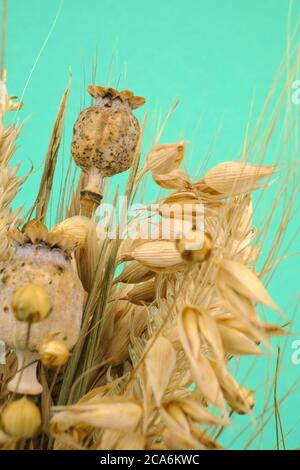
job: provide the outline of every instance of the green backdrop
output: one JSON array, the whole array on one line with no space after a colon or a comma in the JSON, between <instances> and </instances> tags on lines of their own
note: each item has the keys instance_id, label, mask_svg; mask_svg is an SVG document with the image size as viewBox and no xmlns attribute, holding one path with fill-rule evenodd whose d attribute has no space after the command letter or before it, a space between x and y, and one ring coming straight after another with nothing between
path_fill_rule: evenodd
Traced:
<instances>
[{"instance_id":1,"label":"green backdrop","mask_svg":"<svg viewBox=\"0 0 300 470\"><path fill-rule=\"evenodd\" d=\"M209 166L221 161L236 158L242 144L251 102L254 95L253 121L258 116L286 48L289 4L287 0L65 0L8 0L7 65L9 93L21 96L25 86L24 106L18 117L21 121L26 120L14 161L22 163L21 174L27 173L32 160L36 171L15 203L28 208L35 198L41 172L41 163L45 154L59 103L68 81L71 67L73 79L66 119L66 125L56 183L57 194L63 163L65 167L69 158L72 126L81 107L91 101L84 90L88 83L93 81L93 64L98 56L97 83L130 88L147 99L147 105L136 113L141 118L145 110L150 111L144 148L149 146L154 137L160 116L165 116L173 101L179 96L180 102L163 135L163 142L175 141L183 137L189 142L187 158L190 170L194 170L202 164L218 127L219 133ZM294 314L299 275L298 258L289 258L277 272L270 286L271 293L290 318ZM300 417L298 391L280 407L288 448L300 447L298 428ZM296 335L288 340L278 387L278 397L283 395L300 374L300 367L291 363L292 341L300 337L300 323L292 328ZM268 375L271 382L275 369L275 359L266 357L258 364L245 382L247 386L259 385L258 410L264 403L264 382ZM273 417L251 445L252 448L272 448L275 444L275 426ZM224 443L228 443L248 424L248 436L252 434L255 426L248 418L243 417L234 419L232 428L227 431ZM296 0L291 7L290 23L294 25L300 12L300 1ZM251 361L241 360L240 377L244 376ZM243 433L233 445L234 449L242 446L247 440ZM114 180L123 187L126 175L120 175ZM295 219L289 233L297 232L297 223ZM289 251L296 251L296 241ZM46 47L42 47L50 31ZM267 212L268 206L259 209ZM152 190L149 185L147 189L149 195Z\"/></svg>"}]
</instances>

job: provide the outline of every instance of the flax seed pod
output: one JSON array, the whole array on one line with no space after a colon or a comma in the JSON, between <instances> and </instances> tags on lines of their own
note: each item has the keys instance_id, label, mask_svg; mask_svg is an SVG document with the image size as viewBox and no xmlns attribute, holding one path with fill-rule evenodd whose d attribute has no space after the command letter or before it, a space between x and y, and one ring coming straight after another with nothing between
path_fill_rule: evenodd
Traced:
<instances>
[{"instance_id":1,"label":"flax seed pod","mask_svg":"<svg viewBox=\"0 0 300 470\"><path fill-rule=\"evenodd\" d=\"M14 292L12 299L12 308L17 320L31 323L35 323L47 318L50 313L52 308L49 296L45 289L37 284L27 283L18 287Z\"/></svg>"},{"instance_id":2,"label":"flax seed pod","mask_svg":"<svg viewBox=\"0 0 300 470\"><path fill-rule=\"evenodd\" d=\"M66 345L63 341L55 339L55 335L53 335L43 341L39 349L39 354L41 361L43 365L49 368L56 368L61 367L66 364L69 358L70 354L68 349Z\"/></svg>"},{"instance_id":3,"label":"flax seed pod","mask_svg":"<svg viewBox=\"0 0 300 470\"><path fill-rule=\"evenodd\" d=\"M128 169L131 165L134 153L139 137L140 131L138 121L131 111L145 104L144 98L135 96L128 90L118 91L114 89L97 86L89 86L88 91L95 100L94 104L81 112L75 124L71 149L74 161L88 176L88 183L81 193L81 199L82 215L90 216L100 203L102 197L100 188L102 177L115 175Z\"/></svg>"},{"instance_id":4,"label":"flax seed pod","mask_svg":"<svg viewBox=\"0 0 300 470\"><path fill-rule=\"evenodd\" d=\"M18 438L26 438L24 439L32 438L36 433L41 424L41 415L39 410L33 401L26 398L25 396L20 399L11 401L6 405L1 415L1 424L5 432L9 435Z\"/></svg>"}]
</instances>

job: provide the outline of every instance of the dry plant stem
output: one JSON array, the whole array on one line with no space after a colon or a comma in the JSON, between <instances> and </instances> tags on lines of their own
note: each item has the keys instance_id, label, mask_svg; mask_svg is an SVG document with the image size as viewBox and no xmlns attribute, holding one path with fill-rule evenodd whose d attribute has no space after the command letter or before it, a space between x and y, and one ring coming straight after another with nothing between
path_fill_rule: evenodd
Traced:
<instances>
[{"instance_id":1,"label":"dry plant stem","mask_svg":"<svg viewBox=\"0 0 300 470\"><path fill-rule=\"evenodd\" d=\"M102 286L103 292L93 316L90 326L90 333L87 338L86 349L83 354L84 359L82 379L77 388L75 394L77 400L88 391L89 382L94 379L85 372L89 371L92 372L95 356L95 352L101 336L103 321L103 315L108 299L109 286L111 285L114 272L115 261L119 244L119 240L116 240L114 244L112 245L110 255L106 263L105 270L102 280ZM72 398L69 395L69 400Z\"/></svg>"},{"instance_id":2,"label":"dry plant stem","mask_svg":"<svg viewBox=\"0 0 300 470\"><path fill-rule=\"evenodd\" d=\"M7 16L7 0L3 0L2 5L2 44L1 51L0 72L0 79L4 81L5 73L5 58L6 40L6 36Z\"/></svg>"},{"instance_id":3,"label":"dry plant stem","mask_svg":"<svg viewBox=\"0 0 300 470\"><path fill-rule=\"evenodd\" d=\"M282 439L281 440L284 450L286 450L285 443L284 434L280 415L278 402L277 395L277 385L279 373L280 353L280 346L278 346L276 365L275 375L274 392L273 397L274 395L274 409L275 407L274 414L275 419L276 435L276 449L279 450L279 433L278 424L279 426Z\"/></svg>"},{"instance_id":4,"label":"dry plant stem","mask_svg":"<svg viewBox=\"0 0 300 470\"><path fill-rule=\"evenodd\" d=\"M59 395L58 404L60 405L72 402L71 399L75 401L83 395L82 388L87 385L86 376L82 377L86 379L78 385L75 396L70 396L70 385L82 374L82 368L80 363L85 356L84 352L88 345L91 341L88 337L89 332L93 332L92 337L94 347L99 338L102 326L102 316L103 310L106 304L109 289L104 290L103 286L111 284L113 274L111 265L115 266L116 256L120 241L117 239L111 247L107 238L102 246L95 271L91 290L84 309L83 320L81 331L81 335L78 342L73 351L72 356L67 367L63 384ZM147 113L143 120L140 134L126 188L126 197L131 200L134 187L134 184L140 159L142 138L147 118ZM103 294L95 313L96 306L94 302L97 297L97 292L100 286L99 281L101 281ZM84 370L91 369L93 354L92 354L84 360L85 366ZM109 264L105 259L110 249ZM90 323L91 313L93 317ZM101 272L104 273L102 278Z\"/></svg>"},{"instance_id":5,"label":"dry plant stem","mask_svg":"<svg viewBox=\"0 0 300 470\"><path fill-rule=\"evenodd\" d=\"M37 363L39 357L37 353L32 352L28 349L31 329L31 323L29 323L28 326L26 342L26 346L25 350L16 349L16 351L18 366L17 372L13 379L7 384L7 389L15 394L38 395L42 393L42 385L38 382L36 373Z\"/></svg>"},{"instance_id":6,"label":"dry plant stem","mask_svg":"<svg viewBox=\"0 0 300 470\"><path fill-rule=\"evenodd\" d=\"M41 384L37 381L36 371L38 362L38 354L33 352L27 351L16 350L17 359L18 365L18 370L16 374L10 382L8 383L7 388L10 392L29 395L37 395L42 392L42 388Z\"/></svg>"},{"instance_id":7,"label":"dry plant stem","mask_svg":"<svg viewBox=\"0 0 300 470\"><path fill-rule=\"evenodd\" d=\"M59 405L65 404L69 398L69 388L74 380L76 379L79 367L80 360L83 356L82 352L89 332L90 318L95 308L94 302L99 285L99 277L101 280L101 273L104 266L104 258L108 243L106 239L99 254L99 256L90 293L84 308L83 316L83 320L81 328L81 333L78 341L72 353L72 356L66 368L64 379L60 392L58 402Z\"/></svg>"},{"instance_id":8,"label":"dry plant stem","mask_svg":"<svg viewBox=\"0 0 300 470\"><path fill-rule=\"evenodd\" d=\"M103 197L102 192L102 186L103 178L99 170L93 167L89 170L88 177L88 182L85 188L81 191L80 195L81 197L80 201L81 207L81 215L91 218L97 208L100 204Z\"/></svg>"}]
</instances>

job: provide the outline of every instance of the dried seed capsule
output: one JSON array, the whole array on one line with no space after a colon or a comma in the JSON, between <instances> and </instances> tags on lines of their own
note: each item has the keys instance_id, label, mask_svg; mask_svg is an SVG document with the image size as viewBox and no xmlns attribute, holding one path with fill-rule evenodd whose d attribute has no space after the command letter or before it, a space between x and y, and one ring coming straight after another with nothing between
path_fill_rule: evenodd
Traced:
<instances>
[{"instance_id":1,"label":"dried seed capsule","mask_svg":"<svg viewBox=\"0 0 300 470\"><path fill-rule=\"evenodd\" d=\"M13 295L12 302L12 308L17 319L17 320L22 321L34 323L38 322L47 318L51 311L51 304L49 296L46 290L42 287L36 284L30 283L22 285L16 289Z\"/></svg>"},{"instance_id":2,"label":"dried seed capsule","mask_svg":"<svg viewBox=\"0 0 300 470\"><path fill-rule=\"evenodd\" d=\"M16 248L13 256L0 274L0 280L2 284L0 291L0 339L17 352L18 366L16 374L7 384L8 390L15 393L36 395L42 392L42 386L38 382L36 376L36 366L39 358L36 352L44 339L55 333L59 332L57 339L63 340L70 351L79 338L85 294L81 283L71 264L70 253L77 244L63 233L49 233L46 227L35 222L26 225L22 232L17 231L12 235ZM27 308L25 317L34 320L43 316L43 320L32 324L29 336L28 334L28 322L17 319L24 319L24 306L21 302L21 294L27 284L35 286L27 290L26 299L34 306L28 310L28 303L25 304ZM51 305L51 314L46 318L49 309ZM37 291L43 293L38 296ZM38 313L31 316L31 312ZM26 368L22 370L25 363Z\"/></svg>"},{"instance_id":3,"label":"dried seed capsule","mask_svg":"<svg viewBox=\"0 0 300 470\"><path fill-rule=\"evenodd\" d=\"M144 104L144 98L134 97L132 93L126 90L121 92L110 88L105 88L97 86L89 86L88 91L96 100L94 105L81 112L74 126L74 132L72 144L72 155L77 165L81 167L84 171L89 171L91 167L96 167L103 176L110 176L126 170L130 167L133 155L139 136L139 125L137 119L132 113L132 109Z\"/></svg>"},{"instance_id":4,"label":"dried seed capsule","mask_svg":"<svg viewBox=\"0 0 300 470\"><path fill-rule=\"evenodd\" d=\"M24 439L32 438L36 433L41 424L41 416L38 407L30 400L25 397L9 402L2 413L1 418L1 424L4 430L8 435L20 438L26 438Z\"/></svg>"},{"instance_id":5,"label":"dried seed capsule","mask_svg":"<svg viewBox=\"0 0 300 470\"><path fill-rule=\"evenodd\" d=\"M56 368L65 365L69 358L70 354L68 349L64 342L60 340L56 340L51 337L44 340L41 345L39 349L39 355L42 363L47 367L52 368Z\"/></svg>"},{"instance_id":6,"label":"dried seed capsule","mask_svg":"<svg viewBox=\"0 0 300 470\"><path fill-rule=\"evenodd\" d=\"M120 92L114 89L97 86L89 86L88 91L95 99L95 104L81 112L75 124L71 149L74 161L82 170L88 174L88 182L81 195L83 212L89 216L101 200L100 185L103 176L111 176L126 170L131 166L134 153L139 137L140 131L138 121L131 111L145 103L144 98L135 96L128 89Z\"/></svg>"}]
</instances>

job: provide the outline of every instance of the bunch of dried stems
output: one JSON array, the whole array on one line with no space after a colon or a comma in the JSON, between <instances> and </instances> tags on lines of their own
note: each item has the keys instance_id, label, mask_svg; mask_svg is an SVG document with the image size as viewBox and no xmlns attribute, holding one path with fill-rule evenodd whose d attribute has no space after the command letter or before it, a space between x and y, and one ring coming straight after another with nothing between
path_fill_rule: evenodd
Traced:
<instances>
[{"instance_id":1,"label":"bunch of dried stems","mask_svg":"<svg viewBox=\"0 0 300 470\"><path fill-rule=\"evenodd\" d=\"M21 211L13 211L10 205L23 183L10 164L20 129L13 125L4 127L4 115L16 107L7 95L5 77L1 80L0 161L0 257L1 263L0 336L8 345L5 365L0 366L1 422L0 449L220 449L218 439L230 425L232 413L252 415L255 404L255 391L239 384L233 374L231 364L239 356L259 356L272 349L269 337L286 334L281 310L271 298L263 284L277 266L280 246L294 210L294 201L299 189L296 173L297 125L288 106L283 124L285 130L278 162L266 166L263 162L282 109L298 66L299 46L293 50L294 64L283 62L275 86L288 71L288 77L277 102L272 106L273 88L252 135L247 129L242 152L238 159L213 166L197 180L183 169L186 142L159 144L162 131L141 165L141 145L147 115L140 128L131 110L145 101L129 92L92 86L88 89L96 101L93 106L82 112L76 124L72 150L76 162L81 168L80 180L75 184L71 162L64 184L58 208L56 225L47 229L45 224L62 133L70 85L63 95L46 157L38 196L28 215L21 219ZM126 188L126 196L132 204L142 182L149 173L157 185L169 191L158 203L158 219L146 216L142 223L156 225L157 237L151 240L143 238L111 239L102 235L108 227L102 227L101 237L95 211L103 195L102 179L131 167ZM278 171L276 194L271 211L254 228L252 194L255 190L268 195L268 185ZM196 238L197 214L194 207L204 204L204 236L201 244ZM187 215L194 238L178 229L183 207L190 208ZM265 319L264 307L277 312L277 320L274 324ZM272 226L273 243L267 254L265 243ZM165 222L171 229L169 239L164 238L161 228ZM17 367L15 351L23 351ZM288 150L294 149L294 156L284 160ZM280 214L280 223L274 228L272 222ZM258 271L258 263L263 253L264 262ZM28 353L33 363L24 359ZM11 382L17 371L18 380Z\"/></svg>"}]
</instances>

